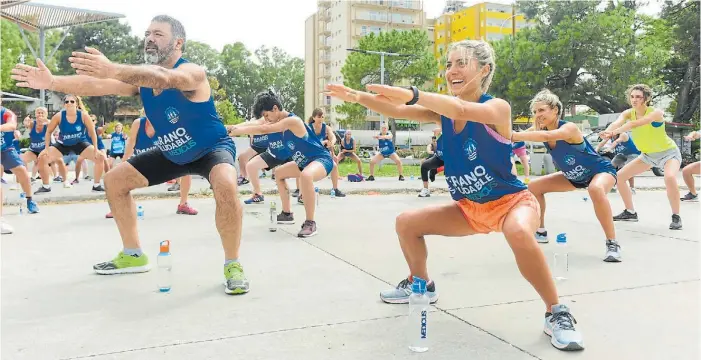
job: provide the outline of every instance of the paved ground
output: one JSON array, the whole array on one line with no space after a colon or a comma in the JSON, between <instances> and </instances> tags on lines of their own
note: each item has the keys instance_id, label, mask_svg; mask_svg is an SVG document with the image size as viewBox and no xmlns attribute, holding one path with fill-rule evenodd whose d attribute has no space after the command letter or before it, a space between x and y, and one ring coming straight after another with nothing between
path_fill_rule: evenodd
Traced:
<instances>
[{"instance_id":1,"label":"paved ground","mask_svg":"<svg viewBox=\"0 0 701 360\"><path fill-rule=\"evenodd\" d=\"M214 224L212 199L193 199L191 203L201 211L199 216L175 215L175 199L140 201L147 211L140 228L144 249L155 259L158 241L171 239L174 258L174 286L170 294L156 292L156 272L135 275L99 276L92 273L92 264L112 258L121 247L116 226L102 217L108 209L105 202L41 206L41 214L19 217L15 207L5 208L5 219L15 227L16 234L2 237L2 359L305 359L572 359L699 359L699 344L699 203L683 203L684 231L666 230L670 220L664 192L643 190L635 196L641 222L616 224L625 262L613 265L601 261L604 252L603 235L589 203L582 200L582 192L548 195L548 229L554 234L567 231L571 249L570 279L558 286L564 302L570 304L584 334L587 349L580 353L564 353L552 348L542 330L544 308L534 291L519 274L507 244L498 233L467 238L428 238L430 251L429 267L441 296L429 318L429 335L433 342L427 354L411 354L406 346L404 321L408 306L382 304L377 292L395 285L408 272L394 233L394 218L401 210L450 201L445 193L424 200L411 195L350 196L344 199L322 198L318 215L319 235L304 241L293 236L301 224L285 226L276 233L267 232L266 205L246 206L241 260L252 283L250 294L229 297L223 293L222 254ZM616 211L621 207L618 195L610 195ZM542 245L549 258L554 244ZM299 218L304 211L297 205L293 209Z\"/></svg>"}]
</instances>

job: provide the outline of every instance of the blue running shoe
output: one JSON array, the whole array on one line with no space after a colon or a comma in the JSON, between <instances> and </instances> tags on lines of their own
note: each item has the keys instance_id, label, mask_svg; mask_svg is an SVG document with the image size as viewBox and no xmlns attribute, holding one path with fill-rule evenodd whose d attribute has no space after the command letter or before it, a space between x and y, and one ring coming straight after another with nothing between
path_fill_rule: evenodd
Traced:
<instances>
[{"instance_id":1,"label":"blue running shoe","mask_svg":"<svg viewBox=\"0 0 701 360\"><path fill-rule=\"evenodd\" d=\"M556 349L567 351L578 351L584 349L581 333L575 329L576 321L569 309L566 305L558 304L551 307L551 312L545 314L545 319L544 332L551 337L551 343Z\"/></svg>"},{"instance_id":2,"label":"blue running shoe","mask_svg":"<svg viewBox=\"0 0 701 360\"><path fill-rule=\"evenodd\" d=\"M39 213L39 209L37 203L33 200L27 200L27 209L30 214L34 214Z\"/></svg>"},{"instance_id":3,"label":"blue running shoe","mask_svg":"<svg viewBox=\"0 0 701 360\"><path fill-rule=\"evenodd\" d=\"M403 279L397 286L395 289L388 290L380 292L380 299L386 303L397 304L405 304L409 302L409 297L412 292L411 288L412 282L408 279ZM438 294L435 289L435 284L432 280L427 286L426 294L429 298L430 304L437 302L438 298Z\"/></svg>"}]
</instances>

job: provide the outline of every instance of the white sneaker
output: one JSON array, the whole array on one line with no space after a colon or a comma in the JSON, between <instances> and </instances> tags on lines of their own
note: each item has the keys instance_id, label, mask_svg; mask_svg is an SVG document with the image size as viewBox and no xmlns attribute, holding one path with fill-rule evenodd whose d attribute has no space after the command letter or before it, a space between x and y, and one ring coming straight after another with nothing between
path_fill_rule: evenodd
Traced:
<instances>
[{"instance_id":1,"label":"white sneaker","mask_svg":"<svg viewBox=\"0 0 701 360\"><path fill-rule=\"evenodd\" d=\"M419 194L418 197L424 198L425 197L430 197L430 190L426 188L423 188Z\"/></svg>"},{"instance_id":2,"label":"white sneaker","mask_svg":"<svg viewBox=\"0 0 701 360\"><path fill-rule=\"evenodd\" d=\"M63 187L66 188L72 188L72 184L68 182L64 182Z\"/></svg>"},{"instance_id":3,"label":"white sneaker","mask_svg":"<svg viewBox=\"0 0 701 360\"><path fill-rule=\"evenodd\" d=\"M0 223L0 234L4 235L7 234L12 234L14 231L14 229L3 221L1 222Z\"/></svg>"}]
</instances>

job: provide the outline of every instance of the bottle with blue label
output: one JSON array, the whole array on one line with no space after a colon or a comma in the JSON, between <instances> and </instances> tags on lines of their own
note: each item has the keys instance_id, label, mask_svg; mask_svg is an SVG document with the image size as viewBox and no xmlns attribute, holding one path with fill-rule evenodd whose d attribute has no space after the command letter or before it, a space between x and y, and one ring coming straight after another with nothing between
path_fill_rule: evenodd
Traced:
<instances>
[{"instance_id":1,"label":"bottle with blue label","mask_svg":"<svg viewBox=\"0 0 701 360\"><path fill-rule=\"evenodd\" d=\"M24 215L25 213L26 194L23 192L22 191L19 195L19 215Z\"/></svg>"},{"instance_id":2,"label":"bottle with blue label","mask_svg":"<svg viewBox=\"0 0 701 360\"><path fill-rule=\"evenodd\" d=\"M270 205L270 220L269 231L272 232L276 232L277 230L277 221L276 206L276 202L271 200Z\"/></svg>"},{"instance_id":3,"label":"bottle with blue label","mask_svg":"<svg viewBox=\"0 0 701 360\"><path fill-rule=\"evenodd\" d=\"M330 192L330 196L332 199L336 197L335 189L332 188Z\"/></svg>"},{"instance_id":4,"label":"bottle with blue label","mask_svg":"<svg viewBox=\"0 0 701 360\"><path fill-rule=\"evenodd\" d=\"M143 220L145 215L143 206L139 205L138 207L137 205L137 219L139 220Z\"/></svg>"},{"instance_id":5,"label":"bottle with blue label","mask_svg":"<svg viewBox=\"0 0 701 360\"><path fill-rule=\"evenodd\" d=\"M172 260L170 250L170 244L169 240L165 240L160 243L160 250L157 258L158 274L158 288L160 292L169 292L171 289L172 283L171 285Z\"/></svg>"},{"instance_id":6,"label":"bottle with blue label","mask_svg":"<svg viewBox=\"0 0 701 360\"><path fill-rule=\"evenodd\" d=\"M407 333L409 345L409 349L414 352L426 352L429 347L427 334L428 326L428 315L430 307L429 297L426 293L426 280L417 277L413 277L412 289L412 293L409 297L409 312L407 328Z\"/></svg>"},{"instance_id":7,"label":"bottle with blue label","mask_svg":"<svg viewBox=\"0 0 701 360\"><path fill-rule=\"evenodd\" d=\"M568 274L568 257L567 238L565 233L562 233L557 236L556 247L554 253L553 270L553 278L557 281L562 281L567 280Z\"/></svg>"}]
</instances>

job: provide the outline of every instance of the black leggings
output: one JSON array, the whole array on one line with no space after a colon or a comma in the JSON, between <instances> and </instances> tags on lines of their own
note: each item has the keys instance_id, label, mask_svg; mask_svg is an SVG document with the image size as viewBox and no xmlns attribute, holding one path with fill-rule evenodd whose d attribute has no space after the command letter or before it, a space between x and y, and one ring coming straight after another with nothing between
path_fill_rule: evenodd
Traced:
<instances>
[{"instance_id":1,"label":"black leggings","mask_svg":"<svg viewBox=\"0 0 701 360\"><path fill-rule=\"evenodd\" d=\"M444 161L434 155L424 161L421 165L421 175L422 181L427 182L429 179L429 171L436 171L440 167L444 165Z\"/></svg>"}]
</instances>

